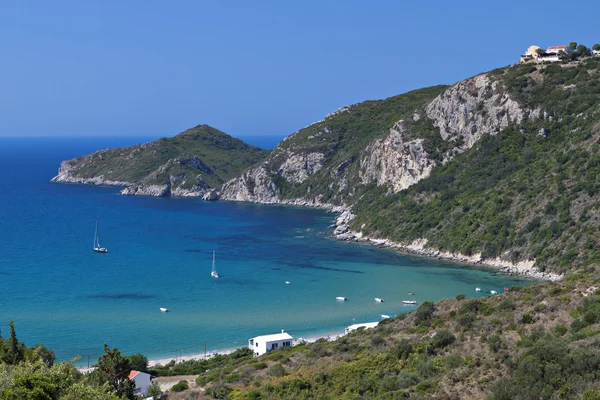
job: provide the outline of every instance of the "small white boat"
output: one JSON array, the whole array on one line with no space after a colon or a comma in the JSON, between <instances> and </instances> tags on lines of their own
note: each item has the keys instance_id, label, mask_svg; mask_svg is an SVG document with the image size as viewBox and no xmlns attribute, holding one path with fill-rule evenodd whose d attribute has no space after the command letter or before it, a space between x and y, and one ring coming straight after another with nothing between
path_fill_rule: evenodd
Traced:
<instances>
[{"instance_id":1,"label":"small white boat","mask_svg":"<svg viewBox=\"0 0 600 400\"><path fill-rule=\"evenodd\" d=\"M290 281L286 281L284 282L288 285L292 283Z\"/></svg>"},{"instance_id":2,"label":"small white boat","mask_svg":"<svg viewBox=\"0 0 600 400\"><path fill-rule=\"evenodd\" d=\"M418 303L414 300L405 300L402 302L406 305L415 305Z\"/></svg>"},{"instance_id":3,"label":"small white boat","mask_svg":"<svg viewBox=\"0 0 600 400\"><path fill-rule=\"evenodd\" d=\"M163 312L168 312L169 311L168 308L162 308L161 306L160 311Z\"/></svg>"},{"instance_id":4,"label":"small white boat","mask_svg":"<svg viewBox=\"0 0 600 400\"><path fill-rule=\"evenodd\" d=\"M212 266L211 277L215 278L219 278L219 275L217 271L216 272L215 263L215 251L213 251L213 257Z\"/></svg>"},{"instance_id":5,"label":"small white boat","mask_svg":"<svg viewBox=\"0 0 600 400\"><path fill-rule=\"evenodd\" d=\"M375 301L380 303L384 302L384 300L380 298L375 298Z\"/></svg>"},{"instance_id":6,"label":"small white boat","mask_svg":"<svg viewBox=\"0 0 600 400\"><path fill-rule=\"evenodd\" d=\"M96 225L94 241L93 250L96 252L102 253L106 253L109 251L105 248L100 246L98 234L98 219L97 217Z\"/></svg>"},{"instance_id":7,"label":"small white boat","mask_svg":"<svg viewBox=\"0 0 600 400\"><path fill-rule=\"evenodd\" d=\"M478 287L474 290L477 292L481 292L481 288Z\"/></svg>"},{"instance_id":8,"label":"small white boat","mask_svg":"<svg viewBox=\"0 0 600 400\"><path fill-rule=\"evenodd\" d=\"M336 296L336 300L341 301L347 301L347 298L342 296L338 296L337 298Z\"/></svg>"},{"instance_id":9,"label":"small white boat","mask_svg":"<svg viewBox=\"0 0 600 400\"><path fill-rule=\"evenodd\" d=\"M392 318L390 316L386 314L382 314L381 317L383 319L388 319Z\"/></svg>"},{"instance_id":10,"label":"small white boat","mask_svg":"<svg viewBox=\"0 0 600 400\"><path fill-rule=\"evenodd\" d=\"M408 295L414 295L414 292L408 292Z\"/></svg>"},{"instance_id":11,"label":"small white boat","mask_svg":"<svg viewBox=\"0 0 600 400\"><path fill-rule=\"evenodd\" d=\"M490 290L490 293L493 294L497 294L497 291L493 290Z\"/></svg>"}]
</instances>

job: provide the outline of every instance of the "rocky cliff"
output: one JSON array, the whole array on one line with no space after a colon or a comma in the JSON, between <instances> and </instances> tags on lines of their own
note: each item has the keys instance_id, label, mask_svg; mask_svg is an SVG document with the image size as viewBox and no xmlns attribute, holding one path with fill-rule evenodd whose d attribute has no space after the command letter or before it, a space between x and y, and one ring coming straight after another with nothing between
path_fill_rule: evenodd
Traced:
<instances>
[{"instance_id":1,"label":"rocky cliff","mask_svg":"<svg viewBox=\"0 0 600 400\"><path fill-rule=\"evenodd\" d=\"M427 244L418 253L507 267L533 264L545 271L535 275L553 279L573 261L589 264L598 252L590 247L590 252L577 251L577 247L596 243L595 229L586 218L600 219L600 215L592 205L597 185L591 177L595 175L600 99L598 85L598 60L592 59L574 65L518 65L500 69L465 80L449 87L436 87L411 92L380 101L369 101L342 108L283 140L261 165L249 169L223 186L223 199L269 203L302 203L315 206L340 206L352 216L339 219L335 234L342 238L357 240L385 240L411 251L414 242ZM585 172L576 173L577 159ZM588 187L587 196L580 191L583 186ZM592 229L582 236L581 229Z\"/></svg>"},{"instance_id":2,"label":"rocky cliff","mask_svg":"<svg viewBox=\"0 0 600 400\"><path fill-rule=\"evenodd\" d=\"M199 195L212 200L219 198L218 188L224 200L293 204L320 207L343 212L334 231L341 239L385 241L413 252L415 243L425 243L418 253L495 265L513 266L534 264L545 273L560 273L572 266L600 262L600 211L598 204L600 165L600 60L590 58L584 62L543 65L518 65L502 68L447 86L425 88L378 101L367 101L338 109L320 120L288 136L269 154L232 141L231 137L205 126L196 131L133 148L105 151L62 163L56 181L127 186L122 194ZM191 138L203 141L205 147L193 151Z\"/></svg>"},{"instance_id":3,"label":"rocky cliff","mask_svg":"<svg viewBox=\"0 0 600 400\"><path fill-rule=\"evenodd\" d=\"M415 92L376 102L367 102L345 107L330 114L324 119L289 136L271 154L265 163L226 183L223 188L223 199L271 203L291 197L309 199L324 197L336 203L353 203L352 196L358 186L372 183L387 187L394 193L401 191L429 176L435 166L470 148L484 135L495 135L511 124L520 124L526 116L533 117L538 115L513 99L500 78L491 75L483 74L446 88L438 87ZM374 121L371 127L364 121L366 115Z\"/></svg>"}]
</instances>

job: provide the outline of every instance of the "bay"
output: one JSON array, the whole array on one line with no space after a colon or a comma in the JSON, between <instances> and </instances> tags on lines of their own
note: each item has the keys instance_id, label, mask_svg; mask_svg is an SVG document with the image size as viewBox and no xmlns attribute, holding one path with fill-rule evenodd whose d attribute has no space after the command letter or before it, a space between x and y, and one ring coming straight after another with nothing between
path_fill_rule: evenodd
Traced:
<instances>
[{"instance_id":1,"label":"bay","mask_svg":"<svg viewBox=\"0 0 600 400\"><path fill-rule=\"evenodd\" d=\"M39 342L54 350L60 361L82 356L80 363L100 356L104 342L126 353L142 352L152 359L203 353L205 341L209 351L245 346L249 337L285 330L298 338L340 331L350 324L380 320L382 314L396 315L417 308L403 305L401 300L434 301L464 293L472 298L530 281L444 261L407 256L368 245L340 242L330 238L334 214L314 209L226 202L207 202L197 199L122 197L115 188L50 183L61 161L103 148L118 147L147 141L151 138L0 138L0 244L0 328L7 337L9 320L15 320L18 338L30 346ZM100 222L100 243L109 249L109 254L93 253L92 246L96 216ZM221 279L210 278L213 249ZM335 296L346 296L349 301L337 302ZM160 313L159 307L169 307L170 313ZM374 302L375 297L386 299L384 303ZM475 293L475 287L481 287L485 292Z\"/></svg>"}]
</instances>

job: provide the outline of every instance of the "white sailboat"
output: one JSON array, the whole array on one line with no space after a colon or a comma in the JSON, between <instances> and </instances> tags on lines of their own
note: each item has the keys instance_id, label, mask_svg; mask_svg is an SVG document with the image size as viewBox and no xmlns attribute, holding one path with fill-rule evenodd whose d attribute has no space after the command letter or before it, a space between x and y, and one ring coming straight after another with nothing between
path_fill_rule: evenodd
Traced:
<instances>
[{"instance_id":1,"label":"white sailboat","mask_svg":"<svg viewBox=\"0 0 600 400\"><path fill-rule=\"evenodd\" d=\"M215 251L213 251L213 257L212 266L211 277L215 278L219 278L219 275L217 271L216 272L215 263Z\"/></svg>"},{"instance_id":2,"label":"white sailboat","mask_svg":"<svg viewBox=\"0 0 600 400\"><path fill-rule=\"evenodd\" d=\"M102 253L106 253L109 251L105 248L100 246L99 242L98 231L98 219L97 217L96 224L95 235L94 239L93 250L96 252Z\"/></svg>"}]
</instances>

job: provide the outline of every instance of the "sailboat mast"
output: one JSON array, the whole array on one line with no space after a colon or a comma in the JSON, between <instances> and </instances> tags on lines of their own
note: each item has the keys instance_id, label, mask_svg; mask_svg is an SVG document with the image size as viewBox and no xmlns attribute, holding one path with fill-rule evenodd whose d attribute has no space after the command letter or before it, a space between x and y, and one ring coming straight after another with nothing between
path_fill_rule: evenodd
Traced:
<instances>
[{"instance_id":1,"label":"sailboat mast","mask_svg":"<svg viewBox=\"0 0 600 400\"><path fill-rule=\"evenodd\" d=\"M213 256L212 267L212 271L215 272L215 252L213 249Z\"/></svg>"},{"instance_id":2,"label":"sailboat mast","mask_svg":"<svg viewBox=\"0 0 600 400\"><path fill-rule=\"evenodd\" d=\"M98 239L98 218L97 216L96 225L95 234L94 238L94 242L93 246L94 248L97 247Z\"/></svg>"}]
</instances>

